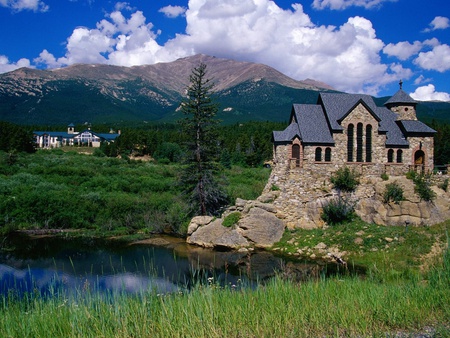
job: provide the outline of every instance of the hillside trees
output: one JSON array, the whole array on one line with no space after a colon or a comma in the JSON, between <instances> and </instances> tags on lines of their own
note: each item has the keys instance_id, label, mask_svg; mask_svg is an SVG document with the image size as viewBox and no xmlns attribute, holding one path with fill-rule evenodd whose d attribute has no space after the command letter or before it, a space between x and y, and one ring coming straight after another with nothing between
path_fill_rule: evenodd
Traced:
<instances>
[{"instance_id":1,"label":"hillside trees","mask_svg":"<svg viewBox=\"0 0 450 338\"><path fill-rule=\"evenodd\" d=\"M35 151L34 147L33 136L31 132L24 127L9 123L0 121L0 150L11 153L16 152L26 152L30 153Z\"/></svg>"},{"instance_id":2,"label":"hillside trees","mask_svg":"<svg viewBox=\"0 0 450 338\"><path fill-rule=\"evenodd\" d=\"M194 68L189 78L189 84L187 90L187 97L181 102L181 109L184 117L180 122L184 136L186 140L184 144L186 148L185 159L185 166L181 176L181 183L190 200L193 214L206 215L213 215L218 213L228 202L227 196L214 177L218 170L216 162L218 158L218 144L217 129L219 121L215 119L218 109L217 104L212 100L211 95L213 86L211 80L207 78L206 64L201 63L199 66Z\"/></svg>"}]
</instances>

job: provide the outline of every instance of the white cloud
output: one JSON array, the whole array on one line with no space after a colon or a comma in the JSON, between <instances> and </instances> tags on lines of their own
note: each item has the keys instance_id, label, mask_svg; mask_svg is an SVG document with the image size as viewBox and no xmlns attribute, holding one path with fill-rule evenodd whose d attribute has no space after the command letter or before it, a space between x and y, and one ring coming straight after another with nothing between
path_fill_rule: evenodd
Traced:
<instances>
[{"instance_id":1,"label":"white cloud","mask_svg":"<svg viewBox=\"0 0 450 338\"><path fill-rule=\"evenodd\" d=\"M430 27L425 29L425 30L423 31L428 32L440 29L445 29L449 27L450 27L450 22L449 18L440 16L436 16L431 22L429 25Z\"/></svg>"},{"instance_id":2,"label":"white cloud","mask_svg":"<svg viewBox=\"0 0 450 338\"><path fill-rule=\"evenodd\" d=\"M168 5L170 6L161 7L163 8L159 9L159 12L163 13L166 17L173 18L184 15L186 11L186 8L181 6L176 6Z\"/></svg>"},{"instance_id":3,"label":"white cloud","mask_svg":"<svg viewBox=\"0 0 450 338\"><path fill-rule=\"evenodd\" d=\"M56 68L61 66L64 65L57 61L55 57L45 49L44 49L37 58L36 58L32 61L37 64L42 64L47 66L50 68Z\"/></svg>"},{"instance_id":4,"label":"white cloud","mask_svg":"<svg viewBox=\"0 0 450 338\"><path fill-rule=\"evenodd\" d=\"M422 43L418 41L416 41L412 44L408 42L404 41L406 42L400 42L396 44L390 43L384 47L383 52L388 55L390 56L394 56L401 60L406 60L412 56L413 55L417 54L422 48Z\"/></svg>"},{"instance_id":5,"label":"white cloud","mask_svg":"<svg viewBox=\"0 0 450 338\"><path fill-rule=\"evenodd\" d=\"M324 9L328 7L333 10L343 10L349 7L355 6L358 7L363 7L369 9L381 6L385 2L395 2L398 0L314 0L312 7L316 9L320 10Z\"/></svg>"},{"instance_id":6,"label":"white cloud","mask_svg":"<svg viewBox=\"0 0 450 338\"><path fill-rule=\"evenodd\" d=\"M414 63L424 69L429 70L435 70L441 72L446 71L450 69L450 46L445 44L441 44L443 45L438 45L433 47L431 51L419 53L418 57L414 61Z\"/></svg>"},{"instance_id":7,"label":"white cloud","mask_svg":"<svg viewBox=\"0 0 450 338\"><path fill-rule=\"evenodd\" d=\"M429 78L426 78L422 75L421 75L419 76L414 80L414 84L417 85L433 81Z\"/></svg>"},{"instance_id":8,"label":"white cloud","mask_svg":"<svg viewBox=\"0 0 450 338\"><path fill-rule=\"evenodd\" d=\"M159 34L147 20L141 11L130 9L126 3L122 3L93 28L80 27L75 29L67 41L66 54L58 59L45 49L35 61L53 67L78 63L105 63L126 66L149 64L172 61L178 58L200 53L233 59L264 63L298 80L310 78L325 82L339 90L350 92L363 92L376 95L381 87L400 78L407 79L412 76L411 70L396 64L383 64L380 55L385 43L376 37L376 33L370 21L362 17L353 17L341 26L318 26L313 23L300 4L293 4L290 10L279 8L275 2L268 0L190 0L186 12L186 34L178 34L163 45L159 45L156 40ZM395 50L401 45L392 45L387 50L402 57L407 55ZM427 45L440 44L437 40L428 40ZM126 17L124 11L135 11Z\"/></svg>"},{"instance_id":9,"label":"white cloud","mask_svg":"<svg viewBox=\"0 0 450 338\"><path fill-rule=\"evenodd\" d=\"M21 12L19 11L26 10L31 10L37 12L45 12L49 10L49 6L44 3L43 1L39 0L0 0L0 6L12 9L14 11Z\"/></svg>"},{"instance_id":10,"label":"white cloud","mask_svg":"<svg viewBox=\"0 0 450 338\"><path fill-rule=\"evenodd\" d=\"M19 68L26 67L30 67L30 60L23 58L19 60L15 63L14 62L10 62L8 58L4 55L0 55L0 74L3 73L9 72Z\"/></svg>"},{"instance_id":11,"label":"white cloud","mask_svg":"<svg viewBox=\"0 0 450 338\"><path fill-rule=\"evenodd\" d=\"M435 91L435 87L433 84L429 84L426 86L418 87L414 92L410 94L413 99L415 100L424 101L450 101L450 95L449 93L441 92L437 92Z\"/></svg>"}]
</instances>

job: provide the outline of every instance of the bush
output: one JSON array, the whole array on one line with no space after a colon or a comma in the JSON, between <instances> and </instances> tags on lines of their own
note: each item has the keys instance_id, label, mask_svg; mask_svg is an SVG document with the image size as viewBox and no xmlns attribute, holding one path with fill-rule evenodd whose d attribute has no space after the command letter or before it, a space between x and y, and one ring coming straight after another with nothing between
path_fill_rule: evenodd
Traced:
<instances>
[{"instance_id":1,"label":"bush","mask_svg":"<svg viewBox=\"0 0 450 338\"><path fill-rule=\"evenodd\" d=\"M390 178L389 177L386 173L382 173L381 176L381 178L385 181L386 181Z\"/></svg>"},{"instance_id":2,"label":"bush","mask_svg":"<svg viewBox=\"0 0 450 338\"><path fill-rule=\"evenodd\" d=\"M386 203L393 202L397 204L404 199L403 196L403 190L401 186L397 183L395 182L393 183L387 184L384 192L383 197L384 203Z\"/></svg>"},{"instance_id":3,"label":"bush","mask_svg":"<svg viewBox=\"0 0 450 338\"><path fill-rule=\"evenodd\" d=\"M439 189L440 188L445 191L447 191L449 182L449 180L450 179L446 178L443 183L439 185Z\"/></svg>"},{"instance_id":4,"label":"bush","mask_svg":"<svg viewBox=\"0 0 450 338\"><path fill-rule=\"evenodd\" d=\"M415 184L415 188L414 191L418 194L421 199L425 201L429 201L433 200L436 196L436 195L432 189L430 188L430 184L429 180L425 175L421 174L422 175L416 175L414 179L413 180Z\"/></svg>"},{"instance_id":5,"label":"bush","mask_svg":"<svg viewBox=\"0 0 450 338\"><path fill-rule=\"evenodd\" d=\"M417 175L415 171L411 170L406 173L406 178L409 179L413 180L415 179Z\"/></svg>"},{"instance_id":6,"label":"bush","mask_svg":"<svg viewBox=\"0 0 450 338\"><path fill-rule=\"evenodd\" d=\"M279 191L280 189L277 185L273 184L272 183L271 190L272 191Z\"/></svg>"},{"instance_id":7,"label":"bush","mask_svg":"<svg viewBox=\"0 0 450 338\"><path fill-rule=\"evenodd\" d=\"M240 212L233 212L225 217L223 221L222 225L226 227L230 227L236 224L240 220L241 214Z\"/></svg>"},{"instance_id":8,"label":"bush","mask_svg":"<svg viewBox=\"0 0 450 338\"><path fill-rule=\"evenodd\" d=\"M322 220L323 220L330 225L333 225L353 220L354 214L354 207L348 202L342 198L339 198L335 200L330 200L323 208L321 216Z\"/></svg>"},{"instance_id":9,"label":"bush","mask_svg":"<svg viewBox=\"0 0 450 338\"><path fill-rule=\"evenodd\" d=\"M358 175L354 170L351 170L347 167L342 167L337 172L332 175L330 179L335 188L347 192L354 191L359 184Z\"/></svg>"},{"instance_id":10,"label":"bush","mask_svg":"<svg viewBox=\"0 0 450 338\"><path fill-rule=\"evenodd\" d=\"M163 142L163 143L159 145L153 155L153 156L159 163L163 163L160 161L165 160L171 162L179 162L181 159L183 153L182 149L180 145L176 143L167 142Z\"/></svg>"}]
</instances>

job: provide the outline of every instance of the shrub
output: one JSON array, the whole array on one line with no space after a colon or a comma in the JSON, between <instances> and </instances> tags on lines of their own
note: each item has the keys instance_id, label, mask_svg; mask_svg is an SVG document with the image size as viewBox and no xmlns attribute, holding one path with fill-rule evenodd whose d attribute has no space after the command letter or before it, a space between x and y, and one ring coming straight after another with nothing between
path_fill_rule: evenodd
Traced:
<instances>
[{"instance_id":1,"label":"shrub","mask_svg":"<svg viewBox=\"0 0 450 338\"><path fill-rule=\"evenodd\" d=\"M417 175L415 171L413 170L411 170L406 173L406 177L407 179L411 179L413 180L415 179Z\"/></svg>"},{"instance_id":2,"label":"shrub","mask_svg":"<svg viewBox=\"0 0 450 338\"><path fill-rule=\"evenodd\" d=\"M354 170L351 170L347 167L342 167L344 168L340 168L337 172L332 175L330 179L335 188L344 191L351 192L349 191L354 191L358 185L359 184L358 175Z\"/></svg>"},{"instance_id":3,"label":"shrub","mask_svg":"<svg viewBox=\"0 0 450 338\"><path fill-rule=\"evenodd\" d=\"M403 196L403 190L401 186L397 183L395 182L393 183L387 184L384 192L383 197L384 203L386 203L393 202L397 204L404 199Z\"/></svg>"},{"instance_id":4,"label":"shrub","mask_svg":"<svg viewBox=\"0 0 450 338\"><path fill-rule=\"evenodd\" d=\"M429 201L433 200L436 196L436 195L432 189L430 188L430 184L429 180L425 175L421 174L422 175L416 175L414 179L413 180L415 184L415 188L414 189L421 199L425 201Z\"/></svg>"},{"instance_id":5,"label":"shrub","mask_svg":"<svg viewBox=\"0 0 450 338\"><path fill-rule=\"evenodd\" d=\"M389 177L386 173L382 173L381 176L381 178L385 181L386 181L390 178Z\"/></svg>"},{"instance_id":6,"label":"shrub","mask_svg":"<svg viewBox=\"0 0 450 338\"><path fill-rule=\"evenodd\" d=\"M279 191L280 189L277 185L273 184L272 183L271 190L272 191Z\"/></svg>"},{"instance_id":7,"label":"shrub","mask_svg":"<svg viewBox=\"0 0 450 338\"><path fill-rule=\"evenodd\" d=\"M354 206L342 198L339 198L335 200L330 200L325 206L324 204L323 210L321 216L322 220L323 220L330 225L333 225L352 220L354 215Z\"/></svg>"},{"instance_id":8,"label":"shrub","mask_svg":"<svg viewBox=\"0 0 450 338\"><path fill-rule=\"evenodd\" d=\"M226 227L230 227L234 225L239 221L241 217L241 213L239 212L233 212L225 217L223 221L222 225Z\"/></svg>"},{"instance_id":9,"label":"shrub","mask_svg":"<svg viewBox=\"0 0 450 338\"><path fill-rule=\"evenodd\" d=\"M450 179L446 178L443 183L439 184L439 188L440 188L445 191L447 191L449 182L449 180Z\"/></svg>"}]
</instances>

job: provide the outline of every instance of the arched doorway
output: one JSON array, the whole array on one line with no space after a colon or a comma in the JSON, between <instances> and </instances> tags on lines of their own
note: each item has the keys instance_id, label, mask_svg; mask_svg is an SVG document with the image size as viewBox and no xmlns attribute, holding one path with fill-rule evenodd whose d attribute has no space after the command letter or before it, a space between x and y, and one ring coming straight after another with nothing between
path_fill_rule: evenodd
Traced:
<instances>
[{"instance_id":1,"label":"arched doorway","mask_svg":"<svg viewBox=\"0 0 450 338\"><path fill-rule=\"evenodd\" d=\"M425 153L421 150L417 150L414 154L414 166L416 170L418 169L422 171L423 172L425 168Z\"/></svg>"},{"instance_id":2,"label":"arched doorway","mask_svg":"<svg viewBox=\"0 0 450 338\"><path fill-rule=\"evenodd\" d=\"M296 167L300 167L300 145L296 144L293 144L292 147L292 157L295 161L295 165Z\"/></svg>"},{"instance_id":3,"label":"arched doorway","mask_svg":"<svg viewBox=\"0 0 450 338\"><path fill-rule=\"evenodd\" d=\"M415 152L414 157L414 164L417 165L421 165L425 164L425 153L421 150L419 150Z\"/></svg>"}]
</instances>

